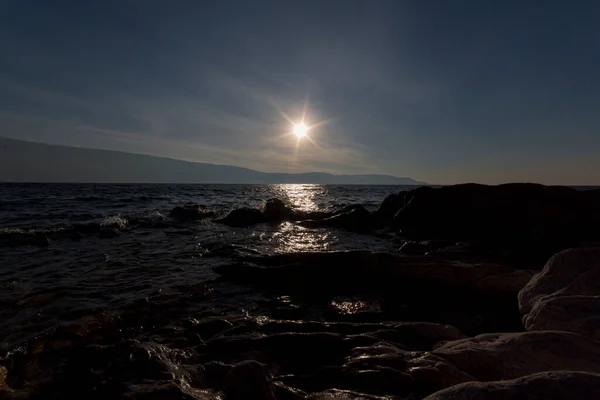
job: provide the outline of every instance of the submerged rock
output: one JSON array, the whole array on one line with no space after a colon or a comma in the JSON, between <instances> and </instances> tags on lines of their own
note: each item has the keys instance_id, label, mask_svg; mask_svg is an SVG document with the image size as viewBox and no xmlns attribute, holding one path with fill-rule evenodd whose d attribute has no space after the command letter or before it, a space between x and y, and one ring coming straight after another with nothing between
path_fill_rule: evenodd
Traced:
<instances>
[{"instance_id":1,"label":"submerged rock","mask_svg":"<svg viewBox=\"0 0 600 400\"><path fill-rule=\"evenodd\" d=\"M558 371L554 372L543 372L515 379L489 382L469 382L457 385L435 393L425 398L425 400L487 400L491 399L498 400L529 399L560 400L565 399L589 399L600 398L600 375L591 373L567 371Z\"/></svg>"},{"instance_id":2,"label":"submerged rock","mask_svg":"<svg viewBox=\"0 0 600 400\"><path fill-rule=\"evenodd\" d=\"M209 218L214 217L215 213L203 205L189 204L184 204L186 205L174 207L171 211L169 215L172 218L182 221L198 221Z\"/></svg>"}]
</instances>

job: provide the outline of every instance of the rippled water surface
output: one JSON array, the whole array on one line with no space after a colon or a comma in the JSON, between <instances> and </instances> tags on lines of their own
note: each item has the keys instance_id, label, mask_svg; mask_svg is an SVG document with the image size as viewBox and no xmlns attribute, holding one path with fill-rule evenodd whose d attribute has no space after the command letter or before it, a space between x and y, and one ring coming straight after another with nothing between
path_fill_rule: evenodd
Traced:
<instances>
[{"instance_id":1,"label":"rippled water surface","mask_svg":"<svg viewBox=\"0 0 600 400\"><path fill-rule=\"evenodd\" d=\"M47 247L2 245L0 257L0 316L3 322L0 331L4 352L39 334L65 326L83 330L112 318L119 318L143 304L159 309L170 318L191 318L200 313L238 313L251 308L258 297L242 288L224 285L207 287L204 283L216 277L210 267L229 261L232 254L268 254L301 251L327 251L349 249L389 250L393 244L388 238L329 229L307 229L290 222L279 225L262 224L249 228L231 228L209 221L187 224L176 223L168 217L171 208L186 203L203 204L221 214L242 206L259 207L269 198L279 198L294 208L304 210L333 210L349 204L361 204L374 211L386 195L404 188L391 186L279 185L148 185L0 184L0 234L25 233L49 234L67 229L73 224L91 221L121 227L121 236L104 240L96 235L87 235L78 240L56 239ZM203 301L192 300L201 292ZM144 330L149 327L137 326L130 329Z\"/></svg>"}]
</instances>

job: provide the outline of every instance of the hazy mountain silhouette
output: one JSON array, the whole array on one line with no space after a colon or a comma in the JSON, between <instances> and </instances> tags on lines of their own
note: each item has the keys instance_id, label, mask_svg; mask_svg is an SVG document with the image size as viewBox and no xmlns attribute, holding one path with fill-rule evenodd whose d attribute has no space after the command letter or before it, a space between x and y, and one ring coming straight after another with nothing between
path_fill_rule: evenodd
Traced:
<instances>
[{"instance_id":1,"label":"hazy mountain silhouette","mask_svg":"<svg viewBox=\"0 0 600 400\"><path fill-rule=\"evenodd\" d=\"M385 175L335 175L319 172L295 174L279 173L266 173L240 167L191 162L167 158L113 151L43 144L0 137L0 182L87 182L120 183L249 183L257 184L288 183L353 184L381 184L414 185L424 184L409 178L401 178Z\"/></svg>"}]
</instances>

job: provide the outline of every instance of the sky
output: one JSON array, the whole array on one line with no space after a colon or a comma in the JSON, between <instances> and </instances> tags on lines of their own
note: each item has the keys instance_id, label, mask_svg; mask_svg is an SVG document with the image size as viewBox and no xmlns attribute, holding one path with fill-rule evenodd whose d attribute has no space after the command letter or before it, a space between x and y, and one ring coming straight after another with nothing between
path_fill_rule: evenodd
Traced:
<instances>
[{"instance_id":1,"label":"sky","mask_svg":"<svg viewBox=\"0 0 600 400\"><path fill-rule=\"evenodd\" d=\"M194 161L242 166L268 172L383 173L439 184L466 182L495 183L523 181L551 184L600 185L600 1L446 0L251 0L156 1L152 0L55 1L5 0L0 5L0 136L40 142L141 153ZM293 122L301 121L304 109L311 140L295 138L287 115Z\"/></svg>"}]
</instances>

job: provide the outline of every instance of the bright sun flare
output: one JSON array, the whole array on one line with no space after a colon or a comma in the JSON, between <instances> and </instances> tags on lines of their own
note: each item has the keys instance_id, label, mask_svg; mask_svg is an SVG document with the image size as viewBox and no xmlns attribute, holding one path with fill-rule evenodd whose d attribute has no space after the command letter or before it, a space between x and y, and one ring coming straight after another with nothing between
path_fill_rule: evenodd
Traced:
<instances>
[{"instance_id":1,"label":"bright sun flare","mask_svg":"<svg viewBox=\"0 0 600 400\"><path fill-rule=\"evenodd\" d=\"M300 138L306 136L308 128L307 127L304 123L300 123L294 125L293 131L296 136Z\"/></svg>"}]
</instances>

